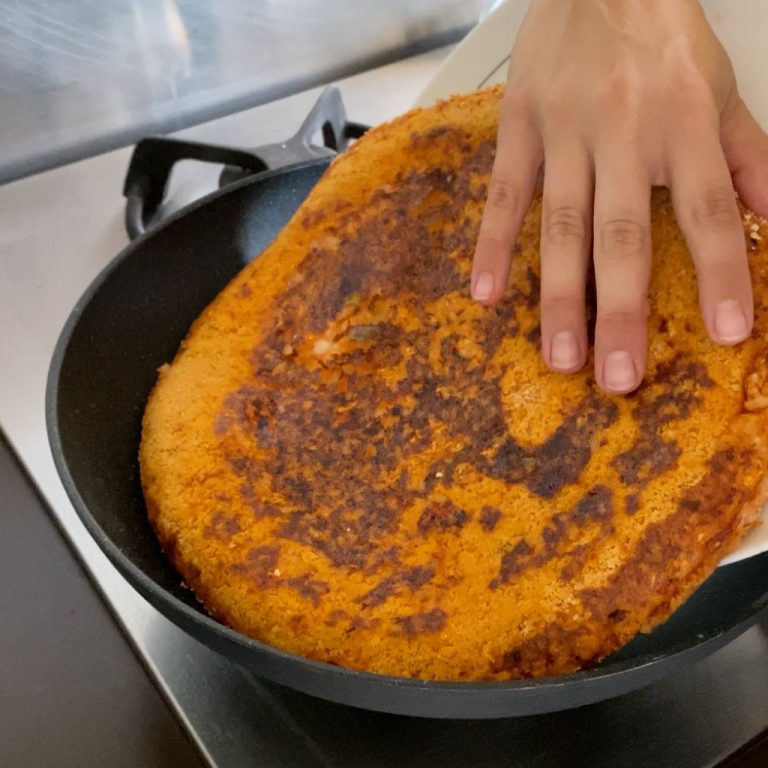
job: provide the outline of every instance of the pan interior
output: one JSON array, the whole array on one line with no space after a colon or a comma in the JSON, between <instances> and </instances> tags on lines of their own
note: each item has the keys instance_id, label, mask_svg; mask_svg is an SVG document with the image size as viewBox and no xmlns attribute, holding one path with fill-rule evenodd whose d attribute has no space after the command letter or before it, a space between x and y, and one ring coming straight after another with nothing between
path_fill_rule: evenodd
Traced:
<instances>
[{"instance_id":1,"label":"pan interior","mask_svg":"<svg viewBox=\"0 0 768 768\"><path fill-rule=\"evenodd\" d=\"M263 250L279 232L325 170L325 160L242 183L176 217L117 257L76 309L58 351L58 377L49 382L63 461L82 504L75 504L101 545L118 549L120 559L139 570L151 582L202 614L202 610L164 557L149 524L140 486L137 459L142 412L159 366L171 360L193 320L245 263ZM670 620L649 635L641 635L600 666L605 669L682 650L723 633L756 612L768 594L768 553L720 569Z\"/></svg>"},{"instance_id":2,"label":"pan interior","mask_svg":"<svg viewBox=\"0 0 768 768\"><path fill-rule=\"evenodd\" d=\"M128 248L111 263L81 300L60 343L58 382L50 382L63 458L75 489L96 526L97 538L111 542L127 560L164 589L197 609L193 595L181 587L179 576L167 562L149 524L141 490L137 458L142 414L159 367L172 359L194 319L240 269L272 241L320 177L329 161L323 160L242 183L175 217Z\"/></svg>"}]
</instances>

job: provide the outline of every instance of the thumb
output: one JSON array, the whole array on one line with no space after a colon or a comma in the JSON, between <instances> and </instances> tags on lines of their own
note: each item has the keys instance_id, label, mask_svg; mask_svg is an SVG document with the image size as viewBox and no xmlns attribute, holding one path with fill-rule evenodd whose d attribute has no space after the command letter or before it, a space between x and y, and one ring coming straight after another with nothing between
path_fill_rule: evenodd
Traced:
<instances>
[{"instance_id":1,"label":"thumb","mask_svg":"<svg viewBox=\"0 0 768 768\"><path fill-rule=\"evenodd\" d=\"M724 114L721 124L721 141L727 163L732 175L734 185L743 203L750 209L764 218L768 218L768 135L763 131L742 100L738 98L734 105Z\"/></svg>"}]
</instances>

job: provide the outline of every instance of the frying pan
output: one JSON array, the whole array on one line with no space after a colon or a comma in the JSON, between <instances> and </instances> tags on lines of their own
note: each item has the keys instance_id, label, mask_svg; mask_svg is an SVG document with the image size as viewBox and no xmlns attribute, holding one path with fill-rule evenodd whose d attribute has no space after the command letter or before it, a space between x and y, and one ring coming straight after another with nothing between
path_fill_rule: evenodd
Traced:
<instances>
[{"instance_id":1,"label":"frying pan","mask_svg":"<svg viewBox=\"0 0 768 768\"><path fill-rule=\"evenodd\" d=\"M142 412L159 366L171 359L194 319L222 288L249 261L272 241L326 169L329 158L316 159L250 176L185 208L128 245L97 277L72 311L55 349L48 380L46 414L52 452L65 489L82 521L113 564L152 605L195 638L257 675L321 698L373 710L430 717L485 718L535 714L588 704L640 688L716 650L753 624L768 604L768 552L719 569L671 619L650 634L639 637L594 668L565 676L502 682L434 682L364 673L302 658L241 635L207 616L163 555L148 521L141 491L137 460ZM161 162L156 141L137 148L127 186L130 230L140 232L151 210L159 205L172 162L184 155L203 156L200 146L170 144L172 159ZM220 150L211 159L248 166L257 171L267 165L257 157ZM146 174L136 171L149 158Z\"/></svg>"}]
</instances>

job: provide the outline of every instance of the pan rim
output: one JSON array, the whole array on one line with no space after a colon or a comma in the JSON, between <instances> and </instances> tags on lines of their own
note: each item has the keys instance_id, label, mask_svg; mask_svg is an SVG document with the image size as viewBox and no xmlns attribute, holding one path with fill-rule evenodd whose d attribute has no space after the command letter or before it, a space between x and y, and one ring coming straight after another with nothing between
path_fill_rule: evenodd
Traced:
<instances>
[{"instance_id":1,"label":"pan rim","mask_svg":"<svg viewBox=\"0 0 768 768\"><path fill-rule=\"evenodd\" d=\"M361 686L373 684L397 689L438 691L445 695L459 697L492 693L522 696L531 691L576 686L583 688L601 682L621 679L660 662L671 662L681 656L704 652L711 644L721 644L746 630L768 606L768 591L738 614L738 619L727 628L717 627L692 641L680 641L671 645L667 653L646 652L632 658L610 661L610 657L594 667L562 675L508 680L434 680L387 675L344 667L294 654L240 633L213 618L200 608L189 605L161 586L116 545L97 521L80 494L65 457L59 427L58 388L62 367L74 331L87 306L113 272L150 238L218 199L273 178L312 167L330 165L330 159L321 158L295 164L249 177L210 194L182 208L129 244L106 264L86 288L70 312L57 340L48 371L45 396L45 415L48 438L56 468L68 497L81 521L106 557L140 594L152 597L154 604L163 607L161 613L178 625L176 615L191 623L201 624L205 631L243 651L264 654L296 669L328 676ZM738 568L742 561L722 567ZM266 671L264 677L276 679Z\"/></svg>"}]
</instances>

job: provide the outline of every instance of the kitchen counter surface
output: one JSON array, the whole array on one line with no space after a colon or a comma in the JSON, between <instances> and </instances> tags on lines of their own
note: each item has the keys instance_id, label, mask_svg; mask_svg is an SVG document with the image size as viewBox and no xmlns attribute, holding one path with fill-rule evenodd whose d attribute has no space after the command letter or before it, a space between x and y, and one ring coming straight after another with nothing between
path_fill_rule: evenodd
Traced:
<instances>
[{"instance_id":1,"label":"kitchen counter surface","mask_svg":"<svg viewBox=\"0 0 768 768\"><path fill-rule=\"evenodd\" d=\"M480 0L323 0L57 0L0 0L0 183L135 142L143 134L169 132L273 100L328 81L459 40L489 3Z\"/></svg>"}]
</instances>

